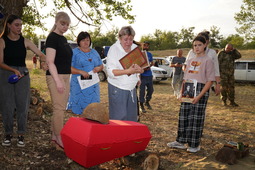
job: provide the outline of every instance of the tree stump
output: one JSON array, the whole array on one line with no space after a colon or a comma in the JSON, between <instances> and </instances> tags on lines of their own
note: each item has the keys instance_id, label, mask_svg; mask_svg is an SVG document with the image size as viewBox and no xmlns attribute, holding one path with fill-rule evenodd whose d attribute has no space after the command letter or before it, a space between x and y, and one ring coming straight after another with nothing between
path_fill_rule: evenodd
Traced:
<instances>
[{"instance_id":1,"label":"tree stump","mask_svg":"<svg viewBox=\"0 0 255 170\"><path fill-rule=\"evenodd\" d=\"M145 159L142 165L143 169L144 170L157 170L159 168L159 164L160 160L158 155L154 153L152 153L148 155Z\"/></svg>"},{"instance_id":2,"label":"tree stump","mask_svg":"<svg viewBox=\"0 0 255 170\"><path fill-rule=\"evenodd\" d=\"M42 116L43 110L43 108L41 107L37 107L36 113L37 114L35 115Z\"/></svg>"},{"instance_id":3,"label":"tree stump","mask_svg":"<svg viewBox=\"0 0 255 170\"><path fill-rule=\"evenodd\" d=\"M37 105L39 100L38 99L37 97L33 96L31 96L30 101L31 104L33 105Z\"/></svg>"}]
</instances>

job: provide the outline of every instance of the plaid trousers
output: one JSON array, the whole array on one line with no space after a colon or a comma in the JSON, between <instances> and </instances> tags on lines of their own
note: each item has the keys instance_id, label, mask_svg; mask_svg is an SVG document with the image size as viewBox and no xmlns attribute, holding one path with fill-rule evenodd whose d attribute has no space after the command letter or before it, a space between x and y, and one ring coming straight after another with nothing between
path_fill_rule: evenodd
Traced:
<instances>
[{"instance_id":1,"label":"plaid trousers","mask_svg":"<svg viewBox=\"0 0 255 170\"><path fill-rule=\"evenodd\" d=\"M191 147L198 147L200 144L200 139L202 135L203 131L206 107L209 96L209 89L200 100L195 104L182 102L180 108L179 117L178 132L176 141L184 144L186 143ZM196 95L197 95L201 92L204 86L204 84L200 83L197 84Z\"/></svg>"}]
</instances>

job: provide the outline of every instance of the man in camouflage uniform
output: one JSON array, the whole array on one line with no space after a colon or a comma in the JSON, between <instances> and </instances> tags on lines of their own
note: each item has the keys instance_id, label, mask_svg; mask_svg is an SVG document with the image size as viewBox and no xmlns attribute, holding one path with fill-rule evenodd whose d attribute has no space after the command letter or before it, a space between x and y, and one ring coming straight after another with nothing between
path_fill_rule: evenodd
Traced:
<instances>
[{"instance_id":1,"label":"man in camouflage uniform","mask_svg":"<svg viewBox=\"0 0 255 170\"><path fill-rule=\"evenodd\" d=\"M235 84L234 74L235 60L241 58L241 54L235 49L234 49L232 44L227 44L225 47L225 49L221 50L218 54L219 67L220 71L221 85L222 89L221 90L221 98L223 102L224 107L225 106L227 105L226 100L229 99L231 107L232 106L237 106L239 105L235 103L235 91L234 82Z\"/></svg>"}]
</instances>

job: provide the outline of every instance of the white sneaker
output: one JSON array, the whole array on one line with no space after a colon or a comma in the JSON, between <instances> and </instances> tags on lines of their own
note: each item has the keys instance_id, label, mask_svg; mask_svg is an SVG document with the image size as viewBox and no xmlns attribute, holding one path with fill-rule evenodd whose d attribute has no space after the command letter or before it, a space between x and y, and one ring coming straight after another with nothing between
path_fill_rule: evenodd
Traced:
<instances>
[{"instance_id":1,"label":"white sneaker","mask_svg":"<svg viewBox=\"0 0 255 170\"><path fill-rule=\"evenodd\" d=\"M196 147L188 147L187 151L192 153L196 153L196 152L200 151L200 146Z\"/></svg>"},{"instance_id":2,"label":"white sneaker","mask_svg":"<svg viewBox=\"0 0 255 170\"><path fill-rule=\"evenodd\" d=\"M167 142L167 146L171 148L185 149L186 149L186 146L183 144L176 141L168 143Z\"/></svg>"}]
</instances>

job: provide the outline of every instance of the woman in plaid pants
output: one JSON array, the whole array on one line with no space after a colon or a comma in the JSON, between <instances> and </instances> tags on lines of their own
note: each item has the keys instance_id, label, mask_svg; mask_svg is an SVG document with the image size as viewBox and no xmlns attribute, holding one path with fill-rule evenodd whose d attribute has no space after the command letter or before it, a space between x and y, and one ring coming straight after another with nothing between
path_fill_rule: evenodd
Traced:
<instances>
[{"instance_id":1,"label":"woman in plaid pants","mask_svg":"<svg viewBox=\"0 0 255 170\"><path fill-rule=\"evenodd\" d=\"M176 141L167 144L168 147L183 149L187 149L188 152L192 152L194 153L200 150L200 141L202 134L204 125L205 113L207 103L209 96L209 90L212 84L215 79L215 74L213 62L205 53L206 45L206 39L202 36L196 36L193 41L193 50L196 54L196 57L188 60L184 73L184 84L187 79L192 79L197 81L196 94L190 103L186 102L182 102L181 105L179 115L179 119L178 132L177 136Z\"/></svg>"}]
</instances>

